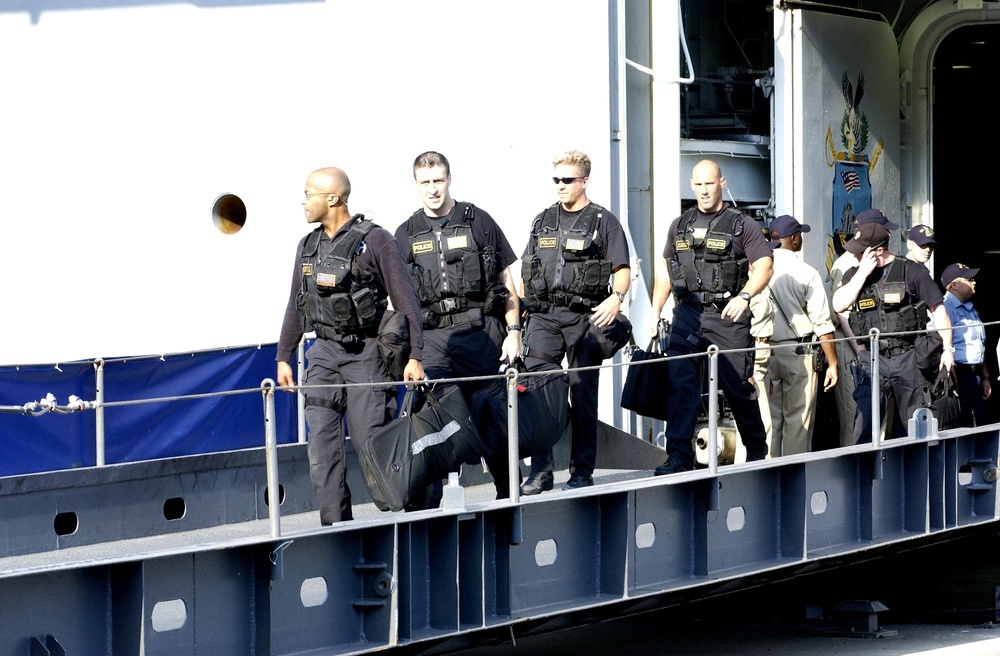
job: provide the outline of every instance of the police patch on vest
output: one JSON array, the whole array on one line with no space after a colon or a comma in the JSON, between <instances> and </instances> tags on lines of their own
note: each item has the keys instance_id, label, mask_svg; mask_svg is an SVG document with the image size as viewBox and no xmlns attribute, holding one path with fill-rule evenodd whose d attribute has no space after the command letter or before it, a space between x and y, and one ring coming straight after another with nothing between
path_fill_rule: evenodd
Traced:
<instances>
[{"instance_id":1,"label":"police patch on vest","mask_svg":"<svg viewBox=\"0 0 1000 656\"><path fill-rule=\"evenodd\" d=\"M898 292L886 292L883 298L883 302L887 304L897 304L901 303L902 299L902 294Z\"/></svg>"},{"instance_id":2,"label":"police patch on vest","mask_svg":"<svg viewBox=\"0 0 1000 656\"><path fill-rule=\"evenodd\" d=\"M557 244L557 237L541 237L538 241L538 248L556 248Z\"/></svg>"},{"instance_id":3,"label":"police patch on vest","mask_svg":"<svg viewBox=\"0 0 1000 656\"><path fill-rule=\"evenodd\" d=\"M875 308L876 304L875 300L871 298L866 298L858 301L858 308L863 311L868 310Z\"/></svg>"},{"instance_id":4,"label":"police patch on vest","mask_svg":"<svg viewBox=\"0 0 1000 656\"><path fill-rule=\"evenodd\" d=\"M675 251L690 250L690 247L687 241L679 239L675 241Z\"/></svg>"},{"instance_id":5,"label":"police patch on vest","mask_svg":"<svg viewBox=\"0 0 1000 656\"><path fill-rule=\"evenodd\" d=\"M575 250L573 251L583 250L585 247L585 243L583 239L575 238L567 238L565 244L565 248L568 250Z\"/></svg>"},{"instance_id":6,"label":"police patch on vest","mask_svg":"<svg viewBox=\"0 0 1000 656\"><path fill-rule=\"evenodd\" d=\"M725 250L727 245L727 241L723 239L708 239L706 242L706 248L710 250Z\"/></svg>"},{"instance_id":7,"label":"police patch on vest","mask_svg":"<svg viewBox=\"0 0 1000 656\"><path fill-rule=\"evenodd\" d=\"M313 263L303 263L302 268L302 272L304 276L313 276Z\"/></svg>"},{"instance_id":8,"label":"police patch on vest","mask_svg":"<svg viewBox=\"0 0 1000 656\"><path fill-rule=\"evenodd\" d=\"M333 274L325 273L321 272L316 274L316 284L319 286L324 286L335 287L337 284L337 276Z\"/></svg>"},{"instance_id":9,"label":"police patch on vest","mask_svg":"<svg viewBox=\"0 0 1000 656\"><path fill-rule=\"evenodd\" d=\"M413 254L420 254L425 253L432 252L434 248L432 239L426 241L414 242L412 245L412 250Z\"/></svg>"},{"instance_id":10,"label":"police patch on vest","mask_svg":"<svg viewBox=\"0 0 1000 656\"><path fill-rule=\"evenodd\" d=\"M468 247L468 239L466 235L448 237L446 244L448 250L459 249L464 249Z\"/></svg>"}]
</instances>

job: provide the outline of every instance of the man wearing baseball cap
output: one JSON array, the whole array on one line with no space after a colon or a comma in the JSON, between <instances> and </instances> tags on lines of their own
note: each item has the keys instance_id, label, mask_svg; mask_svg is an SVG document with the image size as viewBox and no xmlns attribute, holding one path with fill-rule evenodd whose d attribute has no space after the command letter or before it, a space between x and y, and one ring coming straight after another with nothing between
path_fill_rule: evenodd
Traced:
<instances>
[{"instance_id":1,"label":"man wearing baseball cap","mask_svg":"<svg viewBox=\"0 0 1000 656\"><path fill-rule=\"evenodd\" d=\"M921 404L923 379L917 366L913 346L917 333L926 328L928 308L944 344L939 367L951 370L954 365L954 348L952 344L951 325L941 292L926 267L894 255L889 249L890 234L880 223L867 223L859 226L852 239L844 247L858 258L859 265L844 275L843 284L834 294L833 307L842 317L847 316L852 333L861 338L853 342L859 363L870 362L872 356L867 351L870 341L865 338L873 327L885 335L877 341L881 394L884 400L891 395L895 398L896 411L889 436L895 437L906 436L908 419ZM856 422L855 430L859 443L872 440L871 425L863 426Z\"/></svg>"},{"instance_id":2,"label":"man wearing baseball cap","mask_svg":"<svg viewBox=\"0 0 1000 656\"><path fill-rule=\"evenodd\" d=\"M991 396L991 383L985 360L985 331L978 313L974 307L971 299L976 292L975 276L979 274L980 268L971 268L961 263L947 265L941 277L941 283L945 290L944 305L954 328L953 333L956 384L961 401L961 426L978 426L984 423L985 400Z\"/></svg>"},{"instance_id":3,"label":"man wearing baseball cap","mask_svg":"<svg viewBox=\"0 0 1000 656\"><path fill-rule=\"evenodd\" d=\"M937 244L934 232L930 226L919 224L912 227L907 234L907 258L919 264L927 264Z\"/></svg>"},{"instance_id":4,"label":"man wearing baseball cap","mask_svg":"<svg viewBox=\"0 0 1000 656\"><path fill-rule=\"evenodd\" d=\"M781 245L773 253L773 273L767 293L773 306L772 352L765 380L771 421L770 457L810 452L820 375L823 379L823 391L830 391L838 382L837 355L833 340L834 327L831 316L830 304L819 272L796 255L802 248L802 234L812 229L788 214L774 218L769 227L771 241ZM816 371L817 341L826 356L826 365L819 376Z\"/></svg>"},{"instance_id":5,"label":"man wearing baseball cap","mask_svg":"<svg viewBox=\"0 0 1000 656\"><path fill-rule=\"evenodd\" d=\"M857 420L870 425L870 417L865 416L858 419L854 397L856 393L865 399L867 409L870 410L870 380L865 373L852 363L855 359L855 353L847 337L854 337L845 321L841 322L839 316L834 320L839 372L839 381L834 389L838 408L840 446L849 446L856 443L854 426ZM844 273L858 266L858 260L854 254L845 250L833 263L830 269L828 281L828 296L832 299L833 293L841 286ZM880 225L890 232L899 228L898 224L889 220L880 209L865 209L853 219L855 233L859 226L871 223ZM862 382L860 389L856 389L855 376Z\"/></svg>"}]
</instances>

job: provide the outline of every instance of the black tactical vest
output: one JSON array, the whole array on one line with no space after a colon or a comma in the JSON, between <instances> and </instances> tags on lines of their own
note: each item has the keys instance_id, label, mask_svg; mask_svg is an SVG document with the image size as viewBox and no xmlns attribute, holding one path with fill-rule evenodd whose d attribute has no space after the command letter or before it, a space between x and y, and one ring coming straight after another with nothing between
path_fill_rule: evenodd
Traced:
<instances>
[{"instance_id":1,"label":"black tactical vest","mask_svg":"<svg viewBox=\"0 0 1000 656\"><path fill-rule=\"evenodd\" d=\"M534 253L521 267L526 309L530 312L545 311L550 305L565 306L584 313L611 295L610 280L612 273L612 263L597 246L596 240L604 208L592 202L580 212L572 226L565 229L560 227L561 206L557 203L547 209L532 225L531 236L535 243Z\"/></svg>"},{"instance_id":2,"label":"black tactical vest","mask_svg":"<svg viewBox=\"0 0 1000 656\"><path fill-rule=\"evenodd\" d=\"M420 209L409 218L407 227L413 260L410 270L412 281L421 305L441 317L470 309L483 307L488 292L498 275L496 255L490 247L480 249L473 237L472 224L474 217L474 205L460 201L446 218L429 217Z\"/></svg>"},{"instance_id":3,"label":"black tactical vest","mask_svg":"<svg viewBox=\"0 0 1000 656\"><path fill-rule=\"evenodd\" d=\"M737 211L728 207L711 220L698 219L697 209L693 208L684 213L678 223L674 245L674 256L668 263L672 289L678 301L684 302L694 299L706 303L711 302L714 295L736 295L749 280L749 264L746 254L733 238L742 233L743 225L734 235L734 228L742 215Z\"/></svg>"},{"instance_id":4,"label":"black tactical vest","mask_svg":"<svg viewBox=\"0 0 1000 656\"><path fill-rule=\"evenodd\" d=\"M376 329L387 305L387 293L378 279L373 275L362 271L356 264L356 256L363 247L363 238L375 225L360 214L353 218L349 229L337 239L328 255L320 259L319 246L324 228L319 227L307 236L302 249L302 282L298 305L305 315L307 328L314 330L318 336L330 339L356 335Z\"/></svg>"},{"instance_id":5,"label":"black tactical vest","mask_svg":"<svg viewBox=\"0 0 1000 656\"><path fill-rule=\"evenodd\" d=\"M909 294L905 282L905 273L908 266L920 266L896 256L889 265L881 279L876 283L865 287L860 291L849 315L849 324L856 337L864 338L872 328L877 328L884 333L924 330L928 322L926 303ZM885 338L886 343L880 345L880 349L912 346L916 335L904 335Z\"/></svg>"}]
</instances>

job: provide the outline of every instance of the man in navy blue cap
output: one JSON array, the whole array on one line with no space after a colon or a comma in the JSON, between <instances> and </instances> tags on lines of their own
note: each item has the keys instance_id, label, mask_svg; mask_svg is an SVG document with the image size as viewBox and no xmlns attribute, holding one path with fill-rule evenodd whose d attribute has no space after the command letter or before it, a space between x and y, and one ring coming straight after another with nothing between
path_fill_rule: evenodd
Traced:
<instances>
[{"instance_id":1,"label":"man in navy blue cap","mask_svg":"<svg viewBox=\"0 0 1000 656\"><path fill-rule=\"evenodd\" d=\"M885 335L877 341L881 396L883 401L893 395L896 408L890 436L897 437L905 435L909 418L922 402L922 381L913 346L917 333L925 330L928 308L944 344L939 367L951 370L954 365L951 326L941 292L926 267L896 256L889 249L890 233L879 223L862 224L844 247L858 258L859 265L844 274L842 286L833 294L833 308L843 317L849 315L850 330L862 339L852 342L859 364L871 361L867 336L873 327ZM867 425L855 425L859 443L872 440L870 420ZM859 410L863 402L857 398Z\"/></svg>"},{"instance_id":2,"label":"man in navy blue cap","mask_svg":"<svg viewBox=\"0 0 1000 656\"><path fill-rule=\"evenodd\" d=\"M771 418L770 455L774 457L811 451L819 377L815 366L819 347L825 352L827 364L822 373L824 391L830 391L838 382L838 360L833 340L834 329L829 301L819 272L796 255L802 248L802 234L812 228L789 215L781 215L773 220L769 227L771 239L781 244L773 253L773 274L767 292L774 310L771 342L772 350L765 381Z\"/></svg>"},{"instance_id":3,"label":"man in navy blue cap","mask_svg":"<svg viewBox=\"0 0 1000 656\"><path fill-rule=\"evenodd\" d=\"M859 370L855 362L855 354L850 344L845 338L854 337L846 323L840 322L839 316L834 320L839 372L839 381L835 390L838 411L840 446L848 446L856 443L854 428L856 410L854 397L856 393L866 399L870 399L870 380L864 370ZM827 292L832 300L833 293L841 286L844 273L858 265L857 256L845 250L833 263L830 269ZM900 225L889 220L880 209L865 209L854 218L855 232L860 225L871 223L880 225L890 232L898 229ZM861 388L856 391L856 376Z\"/></svg>"},{"instance_id":4,"label":"man in navy blue cap","mask_svg":"<svg viewBox=\"0 0 1000 656\"><path fill-rule=\"evenodd\" d=\"M934 231L930 226L919 224L912 227L907 234L907 258L920 264L927 264L937 244Z\"/></svg>"},{"instance_id":5,"label":"man in navy blue cap","mask_svg":"<svg viewBox=\"0 0 1000 656\"><path fill-rule=\"evenodd\" d=\"M976 426L984 424L984 403L991 395L991 385L985 359L985 331L978 313L973 306L972 299L976 292L975 276L979 274L980 268L971 268L961 263L947 265L941 277L941 283L945 290L944 304L953 327L953 335L956 383L961 401L961 426Z\"/></svg>"}]
</instances>

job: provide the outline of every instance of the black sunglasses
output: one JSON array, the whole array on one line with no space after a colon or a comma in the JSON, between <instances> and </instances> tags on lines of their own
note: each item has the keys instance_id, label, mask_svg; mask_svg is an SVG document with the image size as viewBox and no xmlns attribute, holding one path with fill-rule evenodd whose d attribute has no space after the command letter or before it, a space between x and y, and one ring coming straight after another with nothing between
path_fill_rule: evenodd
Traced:
<instances>
[{"instance_id":1,"label":"black sunglasses","mask_svg":"<svg viewBox=\"0 0 1000 656\"><path fill-rule=\"evenodd\" d=\"M585 177L552 177L553 183L557 184L561 183L567 185L571 184L576 181L585 179Z\"/></svg>"}]
</instances>

